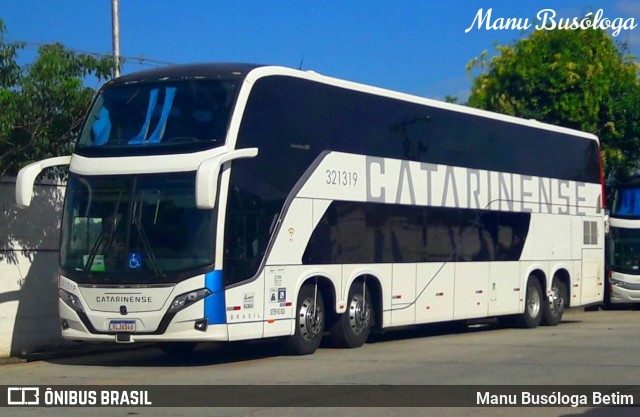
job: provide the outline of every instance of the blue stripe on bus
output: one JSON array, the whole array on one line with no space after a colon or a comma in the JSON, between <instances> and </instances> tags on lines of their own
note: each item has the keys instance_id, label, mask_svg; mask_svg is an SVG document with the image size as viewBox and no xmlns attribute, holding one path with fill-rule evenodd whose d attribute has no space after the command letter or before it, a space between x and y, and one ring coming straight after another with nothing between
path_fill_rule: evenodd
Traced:
<instances>
[{"instance_id":1,"label":"blue stripe on bus","mask_svg":"<svg viewBox=\"0 0 640 417\"><path fill-rule=\"evenodd\" d=\"M205 286L213 293L205 298L204 316L207 318L210 325L219 324L226 324L225 296L221 270L215 270L206 274L205 275Z\"/></svg>"}]
</instances>

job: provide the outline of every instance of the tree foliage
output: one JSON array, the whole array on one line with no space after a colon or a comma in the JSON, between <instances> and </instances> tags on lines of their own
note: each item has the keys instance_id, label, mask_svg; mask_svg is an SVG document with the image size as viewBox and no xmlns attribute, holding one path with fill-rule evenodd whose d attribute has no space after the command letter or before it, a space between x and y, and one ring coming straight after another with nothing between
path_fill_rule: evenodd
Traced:
<instances>
[{"instance_id":1,"label":"tree foliage","mask_svg":"<svg viewBox=\"0 0 640 417\"><path fill-rule=\"evenodd\" d=\"M96 57L91 55L76 53L67 49L61 43L48 44L40 47L34 62L24 65L18 64L18 53L26 47L25 43L5 41L6 27L0 18L0 175L15 175L20 168L32 161L70 153L74 142L80 130L83 117L95 91L91 88L84 85L84 80L91 76L104 81L112 76L114 65L113 59L109 56Z\"/></svg>"},{"instance_id":2,"label":"tree foliage","mask_svg":"<svg viewBox=\"0 0 640 417\"><path fill-rule=\"evenodd\" d=\"M467 70L471 72L476 67L484 71L474 79L468 104L475 107L595 133L601 139L606 178L611 185L639 167L640 153L640 89L637 79L637 63L602 30L575 30L536 31L510 45L497 47L499 54L488 61L486 51L468 64Z\"/></svg>"}]
</instances>

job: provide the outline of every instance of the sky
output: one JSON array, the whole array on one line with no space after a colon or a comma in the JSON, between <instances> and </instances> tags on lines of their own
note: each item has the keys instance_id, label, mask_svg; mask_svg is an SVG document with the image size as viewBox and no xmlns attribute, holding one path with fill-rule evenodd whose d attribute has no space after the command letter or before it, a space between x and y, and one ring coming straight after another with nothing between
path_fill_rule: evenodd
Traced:
<instances>
[{"instance_id":1,"label":"sky","mask_svg":"<svg viewBox=\"0 0 640 417\"><path fill-rule=\"evenodd\" d=\"M587 13L602 9L604 19L633 19L638 28L622 30L615 40L628 43L631 54L640 55L640 0L484 0L224 0L120 0L121 55L128 58L123 73L130 73L166 63L218 62L241 62L279 65L316 71L322 74L430 98L443 99L447 94L465 101L469 94L471 78L466 71L467 63L486 49L490 55L495 53L494 45L510 43L522 37L520 30L478 28L476 23L468 32L480 8L484 14L490 9L493 23L499 18L528 18L533 22L538 12L550 8L559 16L581 18ZM28 41L29 48L20 57L23 63L33 59L38 44L59 41L72 50L108 54L112 53L111 0L58 1L38 0L0 0L0 17L7 27L6 40Z\"/></svg>"}]
</instances>

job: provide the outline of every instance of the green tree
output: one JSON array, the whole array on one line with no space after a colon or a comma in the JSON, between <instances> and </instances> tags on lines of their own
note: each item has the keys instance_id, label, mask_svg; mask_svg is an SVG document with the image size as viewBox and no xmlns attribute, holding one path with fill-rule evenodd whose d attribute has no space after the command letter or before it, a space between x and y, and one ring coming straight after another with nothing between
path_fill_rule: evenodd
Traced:
<instances>
[{"instance_id":1,"label":"green tree","mask_svg":"<svg viewBox=\"0 0 640 417\"><path fill-rule=\"evenodd\" d=\"M445 102L449 103L453 103L457 104L459 101L458 97L449 95L446 95L444 98Z\"/></svg>"},{"instance_id":2,"label":"green tree","mask_svg":"<svg viewBox=\"0 0 640 417\"><path fill-rule=\"evenodd\" d=\"M479 57L469 62L467 72L479 67L483 72L473 79L472 89L468 104L475 107L595 133L601 139L606 181L611 185L639 167L640 153L640 89L637 79L638 66L634 58L626 54L624 48L617 46L612 37L601 30L577 30L535 31L528 36L506 46L497 46L499 54L488 60L486 51Z\"/></svg>"},{"instance_id":3,"label":"green tree","mask_svg":"<svg viewBox=\"0 0 640 417\"><path fill-rule=\"evenodd\" d=\"M19 51L23 50L26 44L18 42L6 42L4 36L6 29L4 23L0 18L0 175L16 175L20 168L32 161L70 153L81 126L83 117L95 91L91 88L84 85L84 80L91 76L101 81L111 78L115 64L110 56L97 57L85 54L79 54L69 50L59 43L44 45L38 49L38 54L33 63L20 65L17 60Z\"/></svg>"}]
</instances>

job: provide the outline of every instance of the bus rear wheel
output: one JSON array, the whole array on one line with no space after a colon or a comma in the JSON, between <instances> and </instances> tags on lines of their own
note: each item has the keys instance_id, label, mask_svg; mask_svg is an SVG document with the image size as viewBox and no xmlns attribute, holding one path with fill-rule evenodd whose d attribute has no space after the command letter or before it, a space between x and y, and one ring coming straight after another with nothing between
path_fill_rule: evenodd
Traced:
<instances>
[{"instance_id":1,"label":"bus rear wheel","mask_svg":"<svg viewBox=\"0 0 640 417\"><path fill-rule=\"evenodd\" d=\"M545 299L543 303L542 317L541 324L548 326L555 326L560 323L564 312L566 298L567 296L565 284L556 277L553 277L550 299Z\"/></svg>"},{"instance_id":2,"label":"bus rear wheel","mask_svg":"<svg viewBox=\"0 0 640 417\"><path fill-rule=\"evenodd\" d=\"M325 318L325 312L322 294L316 285L308 284L304 284L300 290L297 301L295 323L296 328L295 333L286 340L285 347L285 351L290 354L297 355L305 355L314 353L319 346L324 332Z\"/></svg>"},{"instance_id":3,"label":"bus rear wheel","mask_svg":"<svg viewBox=\"0 0 640 417\"><path fill-rule=\"evenodd\" d=\"M371 300L369 288L363 283L359 281L353 284L350 289L348 298L347 311L340 316L335 322L331 328L330 332L332 341L335 346L341 347L354 348L362 346L366 341L369 335L371 329L374 309Z\"/></svg>"},{"instance_id":4,"label":"bus rear wheel","mask_svg":"<svg viewBox=\"0 0 640 417\"><path fill-rule=\"evenodd\" d=\"M530 276L527 283L524 312L522 314L515 316L515 323L518 327L527 328L534 328L538 326L542 318L542 314L543 306L542 308L543 293L538 279L534 276Z\"/></svg>"}]
</instances>

